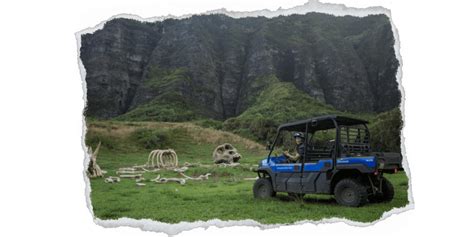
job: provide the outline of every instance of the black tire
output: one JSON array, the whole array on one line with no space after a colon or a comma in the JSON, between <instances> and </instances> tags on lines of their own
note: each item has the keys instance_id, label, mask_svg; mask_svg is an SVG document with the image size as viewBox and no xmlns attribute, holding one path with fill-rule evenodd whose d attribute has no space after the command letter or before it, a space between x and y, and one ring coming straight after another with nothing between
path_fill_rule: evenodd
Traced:
<instances>
[{"instance_id":1,"label":"black tire","mask_svg":"<svg viewBox=\"0 0 474 237\"><path fill-rule=\"evenodd\" d=\"M353 207L363 206L367 201L368 196L366 187L356 180L348 178L340 180L336 185L334 193L337 202L341 205Z\"/></svg>"},{"instance_id":2,"label":"black tire","mask_svg":"<svg viewBox=\"0 0 474 237\"><path fill-rule=\"evenodd\" d=\"M384 177L383 176L381 181L382 183L382 201L385 202L389 202L393 200L394 194L394 188L392 184L389 180Z\"/></svg>"},{"instance_id":3,"label":"black tire","mask_svg":"<svg viewBox=\"0 0 474 237\"><path fill-rule=\"evenodd\" d=\"M393 200L394 194L394 188L392 184L389 180L384 177L383 176L381 180L382 184L381 188L382 188L381 192L374 195L369 198L371 202L377 203L384 202L391 202L389 201Z\"/></svg>"},{"instance_id":4,"label":"black tire","mask_svg":"<svg viewBox=\"0 0 474 237\"><path fill-rule=\"evenodd\" d=\"M259 199L265 199L273 197L277 194L275 192L273 189L270 179L266 178L259 178L254 184L253 188L254 198Z\"/></svg>"},{"instance_id":5,"label":"black tire","mask_svg":"<svg viewBox=\"0 0 474 237\"><path fill-rule=\"evenodd\" d=\"M291 199L296 200L302 200L305 195L304 193L288 193L288 195Z\"/></svg>"}]
</instances>

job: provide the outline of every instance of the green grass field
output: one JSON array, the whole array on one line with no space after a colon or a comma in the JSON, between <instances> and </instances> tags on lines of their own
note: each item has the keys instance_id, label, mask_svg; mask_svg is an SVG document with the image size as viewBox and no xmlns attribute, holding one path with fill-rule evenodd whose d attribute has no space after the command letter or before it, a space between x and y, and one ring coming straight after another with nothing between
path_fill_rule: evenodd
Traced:
<instances>
[{"instance_id":1,"label":"green grass field","mask_svg":"<svg viewBox=\"0 0 474 237\"><path fill-rule=\"evenodd\" d=\"M243 179L256 177L256 173L251 170L266 154L262 146L251 141L232 134L185 123L139 123L117 122L89 122L86 143L94 146L99 139L103 142L103 147L99 153L98 162L102 169L108 172L105 176L114 175L118 168L145 164L150 149L143 148L154 141L163 148L173 148L177 151L180 164L187 162L206 164L212 164L212 151L217 144L227 141L235 145L242 155L241 166L235 167L192 167L184 173L189 176L196 176L211 172L210 180L198 181L187 180L185 185L174 183L160 184L145 180L146 186L138 187L133 179L126 179L114 184L105 183L103 178L95 178L91 180L91 197L94 215L101 219L116 219L122 217L140 219L145 218L170 223L177 223L181 221L191 221L216 219L227 220L235 220L252 219L266 224L291 223L302 220L320 220L324 218L339 217L361 222L369 222L377 220L385 212L397 207L402 207L408 205L408 179L404 172L386 176L395 185L395 199L389 203L369 204L359 208L351 208L338 205L332 196L318 195L306 195L304 199L296 201L290 200L286 194L277 194L276 198L269 200L254 200L252 192L253 181ZM144 129L171 136L144 135L137 138L137 132ZM180 177L178 173L171 171L159 171L162 177ZM144 177L148 180L156 177L159 173L146 173Z\"/></svg>"}]
</instances>

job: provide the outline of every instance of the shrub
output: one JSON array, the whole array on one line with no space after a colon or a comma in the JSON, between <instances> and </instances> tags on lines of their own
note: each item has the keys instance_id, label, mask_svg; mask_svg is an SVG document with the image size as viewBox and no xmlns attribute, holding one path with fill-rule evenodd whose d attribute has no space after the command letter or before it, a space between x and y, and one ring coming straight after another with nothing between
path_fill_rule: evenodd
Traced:
<instances>
[{"instance_id":1,"label":"shrub","mask_svg":"<svg viewBox=\"0 0 474 237\"><path fill-rule=\"evenodd\" d=\"M117 144L120 144L115 137L111 137L94 131L88 130L86 134L86 138L85 140L86 146L90 147L94 147L95 148L101 141L101 147L109 149L116 149L118 148Z\"/></svg>"},{"instance_id":2,"label":"shrub","mask_svg":"<svg viewBox=\"0 0 474 237\"><path fill-rule=\"evenodd\" d=\"M223 127L223 122L221 121L210 119L202 119L204 120L199 120L192 122L195 124L202 127L209 128L213 128L217 130L221 130Z\"/></svg>"},{"instance_id":3,"label":"shrub","mask_svg":"<svg viewBox=\"0 0 474 237\"><path fill-rule=\"evenodd\" d=\"M131 133L131 139L137 143L140 147L140 148L149 149L156 149L163 148L169 146L170 142L170 135L168 131L159 129L140 128Z\"/></svg>"},{"instance_id":4,"label":"shrub","mask_svg":"<svg viewBox=\"0 0 474 237\"><path fill-rule=\"evenodd\" d=\"M396 108L390 111L382 113L376 116L369 125L369 127L371 134L371 145L374 151L393 152L400 152L401 144L401 130L403 123L401 115L401 112L399 108Z\"/></svg>"}]
</instances>

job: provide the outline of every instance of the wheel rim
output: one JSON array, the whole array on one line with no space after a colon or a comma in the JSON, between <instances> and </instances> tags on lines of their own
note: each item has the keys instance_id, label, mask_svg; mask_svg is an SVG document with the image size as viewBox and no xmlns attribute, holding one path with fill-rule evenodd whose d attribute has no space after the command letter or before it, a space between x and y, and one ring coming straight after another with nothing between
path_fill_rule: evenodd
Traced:
<instances>
[{"instance_id":1,"label":"wheel rim","mask_svg":"<svg viewBox=\"0 0 474 237\"><path fill-rule=\"evenodd\" d=\"M341 194L341 198L344 202L349 203L351 203L355 201L356 199L356 194L354 190L350 188L346 188L342 190Z\"/></svg>"},{"instance_id":2,"label":"wheel rim","mask_svg":"<svg viewBox=\"0 0 474 237\"><path fill-rule=\"evenodd\" d=\"M261 185L259 189L259 192L260 196L266 196L266 195L268 192L268 187L264 186L266 185Z\"/></svg>"}]
</instances>

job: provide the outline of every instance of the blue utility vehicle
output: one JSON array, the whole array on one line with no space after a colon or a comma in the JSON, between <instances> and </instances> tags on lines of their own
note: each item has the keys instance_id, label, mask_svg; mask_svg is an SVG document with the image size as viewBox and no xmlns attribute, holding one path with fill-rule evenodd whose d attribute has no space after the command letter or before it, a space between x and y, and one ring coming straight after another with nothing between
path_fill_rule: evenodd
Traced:
<instances>
[{"instance_id":1,"label":"blue utility vehicle","mask_svg":"<svg viewBox=\"0 0 474 237\"><path fill-rule=\"evenodd\" d=\"M334 195L337 202L342 205L354 207L360 206L370 202L387 202L392 200L394 195L394 189L389 180L384 177L384 173L394 173L402 169L402 158L400 153L393 153L371 152L370 137L367 121L336 115L327 115L284 124L278 128L276 137L270 148L270 152L267 158L260 161L257 171L259 179L255 183L253 188L254 198L269 198L275 196L277 192L287 193L294 198L302 198L306 194L325 194ZM292 162L283 155L274 154L278 147L283 146L284 134L293 132L304 134L304 151L297 162Z\"/></svg>"}]
</instances>

